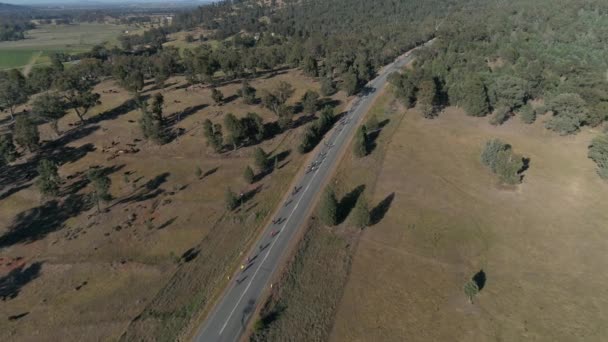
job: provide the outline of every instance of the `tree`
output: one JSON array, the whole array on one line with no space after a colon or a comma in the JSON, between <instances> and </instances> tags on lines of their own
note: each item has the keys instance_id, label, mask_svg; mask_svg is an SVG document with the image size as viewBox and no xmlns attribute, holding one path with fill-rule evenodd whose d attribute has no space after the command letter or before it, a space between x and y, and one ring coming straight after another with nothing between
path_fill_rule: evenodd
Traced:
<instances>
[{"instance_id":1,"label":"tree","mask_svg":"<svg viewBox=\"0 0 608 342\"><path fill-rule=\"evenodd\" d=\"M224 118L224 126L227 130L229 134L227 138L228 142L233 145L234 150L236 150L238 146L242 141L245 133L245 128L240 120L235 117L233 113L228 113Z\"/></svg>"},{"instance_id":2,"label":"tree","mask_svg":"<svg viewBox=\"0 0 608 342\"><path fill-rule=\"evenodd\" d=\"M352 223L355 227L362 229L366 227L370 224L370 212L369 207L367 201L362 193L357 200L357 201L351 215Z\"/></svg>"},{"instance_id":3,"label":"tree","mask_svg":"<svg viewBox=\"0 0 608 342\"><path fill-rule=\"evenodd\" d=\"M319 95L316 91L308 90L303 96L301 101L302 103L303 109L305 113L311 115L315 113L317 111Z\"/></svg>"},{"instance_id":4,"label":"tree","mask_svg":"<svg viewBox=\"0 0 608 342\"><path fill-rule=\"evenodd\" d=\"M344 74L342 78L343 79L342 88L347 94L348 96L352 96L353 95L358 91L359 85L359 81L357 77L357 75L352 69L348 69L350 70Z\"/></svg>"},{"instance_id":5,"label":"tree","mask_svg":"<svg viewBox=\"0 0 608 342\"><path fill-rule=\"evenodd\" d=\"M563 135L571 134L577 132L588 116L589 111L588 110L585 102L580 95L571 93L565 93L557 96L550 102L549 107L553 112L553 117L545 123L547 128Z\"/></svg>"},{"instance_id":6,"label":"tree","mask_svg":"<svg viewBox=\"0 0 608 342\"><path fill-rule=\"evenodd\" d=\"M15 142L22 147L28 149L28 151L32 152L38 148L40 139L37 125L35 125L29 116L23 115L19 115L16 120L13 133Z\"/></svg>"},{"instance_id":7,"label":"tree","mask_svg":"<svg viewBox=\"0 0 608 342\"><path fill-rule=\"evenodd\" d=\"M318 76L318 67L316 59L309 55L308 55L306 56L305 56L302 65L303 63L303 70L305 74L309 76L316 77Z\"/></svg>"},{"instance_id":8,"label":"tree","mask_svg":"<svg viewBox=\"0 0 608 342\"><path fill-rule=\"evenodd\" d=\"M295 90L292 85L287 82L283 81L281 81L276 88L275 93L275 95L279 102L279 104L285 104L295 91Z\"/></svg>"},{"instance_id":9,"label":"tree","mask_svg":"<svg viewBox=\"0 0 608 342\"><path fill-rule=\"evenodd\" d=\"M49 93L45 93L40 96L36 98L32 105L32 111L41 118L46 121L50 123L50 125L57 135L61 135L58 128L58 120L63 117L66 113L66 105L64 101L56 94Z\"/></svg>"},{"instance_id":10,"label":"tree","mask_svg":"<svg viewBox=\"0 0 608 342\"><path fill-rule=\"evenodd\" d=\"M162 144L166 141L166 137L163 130L163 126L162 117L160 119L157 114L148 109L148 104L144 101L140 107L141 113L141 118L139 121L140 127L145 138L153 141L158 144ZM162 104L159 109L162 111ZM156 108L158 111L158 103Z\"/></svg>"},{"instance_id":11,"label":"tree","mask_svg":"<svg viewBox=\"0 0 608 342\"><path fill-rule=\"evenodd\" d=\"M518 113L521 120L523 122L527 124L532 124L536 119L536 113L534 109L531 105L527 104L523 106L522 106L519 111Z\"/></svg>"},{"instance_id":12,"label":"tree","mask_svg":"<svg viewBox=\"0 0 608 342\"><path fill-rule=\"evenodd\" d=\"M5 134L0 137L0 166L13 162L17 156L16 148L13 142L13 138L11 134Z\"/></svg>"},{"instance_id":13,"label":"tree","mask_svg":"<svg viewBox=\"0 0 608 342\"><path fill-rule=\"evenodd\" d=\"M477 76L474 75L465 79L462 90L464 95L461 105L467 114L471 116L481 117L486 115L489 111L489 106L487 92L486 88L482 80Z\"/></svg>"},{"instance_id":14,"label":"tree","mask_svg":"<svg viewBox=\"0 0 608 342\"><path fill-rule=\"evenodd\" d=\"M14 120L14 112L16 107L27 102L28 98L28 89L24 76L17 69L13 69L7 72L0 72L0 110L8 110L12 120Z\"/></svg>"},{"instance_id":15,"label":"tree","mask_svg":"<svg viewBox=\"0 0 608 342\"><path fill-rule=\"evenodd\" d=\"M320 91L323 96L330 96L334 94L335 94L336 90L335 84L332 79L328 77L324 77L321 82L321 87Z\"/></svg>"},{"instance_id":16,"label":"tree","mask_svg":"<svg viewBox=\"0 0 608 342\"><path fill-rule=\"evenodd\" d=\"M27 85L31 93L38 93L50 89L52 85L54 80L57 76L57 74L53 68L49 66L40 66L32 68L27 78Z\"/></svg>"},{"instance_id":17,"label":"tree","mask_svg":"<svg viewBox=\"0 0 608 342\"><path fill-rule=\"evenodd\" d=\"M196 175L197 179L200 179L202 175L202 168L201 170L200 166L196 166L195 171L195 177Z\"/></svg>"},{"instance_id":18,"label":"tree","mask_svg":"<svg viewBox=\"0 0 608 342\"><path fill-rule=\"evenodd\" d=\"M329 187L324 190L323 196L320 203L320 210L319 215L322 222L326 225L330 226L334 226L337 224L338 216L338 202L334 190Z\"/></svg>"},{"instance_id":19,"label":"tree","mask_svg":"<svg viewBox=\"0 0 608 342\"><path fill-rule=\"evenodd\" d=\"M203 128L204 134L207 139L207 144L211 146L216 152L220 152L223 147L223 135L221 125L217 124L214 125L209 119L206 119L203 124Z\"/></svg>"},{"instance_id":20,"label":"tree","mask_svg":"<svg viewBox=\"0 0 608 342\"><path fill-rule=\"evenodd\" d=\"M264 125L263 120L257 113L249 112L245 117L241 119L242 126L244 127L244 135L247 139L256 143L262 141L265 135L265 129Z\"/></svg>"},{"instance_id":21,"label":"tree","mask_svg":"<svg viewBox=\"0 0 608 342\"><path fill-rule=\"evenodd\" d=\"M380 128L380 124L377 118L376 114L372 114L372 115L367 121L365 125L366 129L370 132L372 132L377 130Z\"/></svg>"},{"instance_id":22,"label":"tree","mask_svg":"<svg viewBox=\"0 0 608 342\"><path fill-rule=\"evenodd\" d=\"M212 88L212 92L211 95L213 100L216 104L221 106L222 105L224 100L224 96L222 92L219 90L215 88Z\"/></svg>"},{"instance_id":23,"label":"tree","mask_svg":"<svg viewBox=\"0 0 608 342\"><path fill-rule=\"evenodd\" d=\"M73 108L81 122L84 122L84 118L91 108L99 104L100 95L96 93L92 92L93 88L98 82L100 77L103 73L103 67L100 61L96 59L82 59L79 63L63 72L59 76L53 83L54 87L61 93L66 103L66 107Z\"/></svg>"},{"instance_id":24,"label":"tree","mask_svg":"<svg viewBox=\"0 0 608 342\"><path fill-rule=\"evenodd\" d=\"M367 139L366 128L365 126L361 126L357 131L355 137L354 143L353 150L354 155L359 158L366 156L368 151L367 150Z\"/></svg>"},{"instance_id":25,"label":"tree","mask_svg":"<svg viewBox=\"0 0 608 342\"><path fill-rule=\"evenodd\" d=\"M469 280L471 281L466 282L463 289L465 294L469 300L469 301L472 305L473 302L473 298L479 293L479 287L475 281L473 280Z\"/></svg>"},{"instance_id":26,"label":"tree","mask_svg":"<svg viewBox=\"0 0 608 342\"><path fill-rule=\"evenodd\" d=\"M238 206L238 202L239 200L236 194L229 188L227 188L225 195L226 208L231 211L232 210L233 210Z\"/></svg>"},{"instance_id":27,"label":"tree","mask_svg":"<svg viewBox=\"0 0 608 342\"><path fill-rule=\"evenodd\" d=\"M254 149L254 163L258 170L262 171L268 168L269 164L268 154L262 149L262 148L258 147Z\"/></svg>"},{"instance_id":28,"label":"tree","mask_svg":"<svg viewBox=\"0 0 608 342\"><path fill-rule=\"evenodd\" d=\"M608 180L608 134L605 133L600 135L593 138L588 148L588 157L593 160L596 164L598 169L597 171L599 176L603 179Z\"/></svg>"},{"instance_id":29,"label":"tree","mask_svg":"<svg viewBox=\"0 0 608 342\"><path fill-rule=\"evenodd\" d=\"M432 118L436 116L435 108L437 97L437 90L435 82L431 79L428 79L421 82L417 96L417 103L420 110L422 114L425 118Z\"/></svg>"},{"instance_id":30,"label":"tree","mask_svg":"<svg viewBox=\"0 0 608 342\"><path fill-rule=\"evenodd\" d=\"M493 88L493 107L505 106L512 110L517 108L524 104L528 97L528 86L526 81L517 77L507 75L497 78Z\"/></svg>"},{"instance_id":31,"label":"tree","mask_svg":"<svg viewBox=\"0 0 608 342\"><path fill-rule=\"evenodd\" d=\"M53 196L57 195L61 181L58 172L57 166L53 162L46 159L43 159L38 163L37 170L39 176L36 183L42 195L47 196Z\"/></svg>"},{"instance_id":32,"label":"tree","mask_svg":"<svg viewBox=\"0 0 608 342\"><path fill-rule=\"evenodd\" d=\"M508 120L508 119L511 115L511 111L508 106L502 106L498 108L497 108L494 113L492 117L490 119L490 124L497 126L497 125L501 125Z\"/></svg>"},{"instance_id":33,"label":"tree","mask_svg":"<svg viewBox=\"0 0 608 342\"><path fill-rule=\"evenodd\" d=\"M105 202L110 201L112 197L109 192L111 181L109 177L104 173L102 169L98 168L95 168L88 171L87 177L93 187L93 191L91 195L91 199L95 202L97 207L97 211L100 212L100 203L101 201Z\"/></svg>"},{"instance_id":34,"label":"tree","mask_svg":"<svg viewBox=\"0 0 608 342\"><path fill-rule=\"evenodd\" d=\"M143 57L137 56L120 56L115 58L113 65L113 74L120 85L124 89L132 93L137 100L144 86L144 82L145 76L144 69L146 66L146 61Z\"/></svg>"},{"instance_id":35,"label":"tree","mask_svg":"<svg viewBox=\"0 0 608 342\"><path fill-rule=\"evenodd\" d=\"M153 97L152 102L151 111L154 115L154 118L162 122L163 120L163 114L164 96L160 93L156 93Z\"/></svg>"},{"instance_id":36,"label":"tree","mask_svg":"<svg viewBox=\"0 0 608 342\"><path fill-rule=\"evenodd\" d=\"M415 100L415 95L417 88L412 80L412 76L410 71L407 70L400 74L396 72L391 73L388 77L388 81L393 85L394 92L397 98L408 108L409 108L414 104Z\"/></svg>"},{"instance_id":37,"label":"tree","mask_svg":"<svg viewBox=\"0 0 608 342\"><path fill-rule=\"evenodd\" d=\"M248 165L245 169L243 176L245 181L249 184L252 184L255 176L253 171L251 167L249 166Z\"/></svg>"},{"instance_id":38,"label":"tree","mask_svg":"<svg viewBox=\"0 0 608 342\"><path fill-rule=\"evenodd\" d=\"M483 164L491 169L493 173L497 174L503 183L513 185L520 183L522 178L520 174L524 166L523 157L514 153L513 152L511 146L497 139L493 139L485 143L485 147L481 155L481 160Z\"/></svg>"},{"instance_id":39,"label":"tree","mask_svg":"<svg viewBox=\"0 0 608 342\"><path fill-rule=\"evenodd\" d=\"M250 105L251 105L255 104L256 100L256 89L251 86L247 80L244 80L241 87L237 92L238 95L242 98L244 103Z\"/></svg>"}]
</instances>

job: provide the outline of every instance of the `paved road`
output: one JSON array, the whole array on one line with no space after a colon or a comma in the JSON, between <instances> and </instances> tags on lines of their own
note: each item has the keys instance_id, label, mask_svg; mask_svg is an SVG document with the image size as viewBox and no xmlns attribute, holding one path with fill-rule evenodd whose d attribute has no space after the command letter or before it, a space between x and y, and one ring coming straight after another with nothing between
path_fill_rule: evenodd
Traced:
<instances>
[{"instance_id":1,"label":"paved road","mask_svg":"<svg viewBox=\"0 0 608 342\"><path fill-rule=\"evenodd\" d=\"M380 90L387 83L387 77L391 72L396 71L411 60L410 54L405 54L392 63L384 67L376 78L368 83L363 93L354 99L350 110L335 124L334 128L328 133L316 155L312 164L306 166L307 171L296 184L296 188L290 190L291 194L273 219L273 223L268 226L259 240L248 254L244 256L243 265L238 274L234 276L220 300L196 335L195 341L203 342L236 341L240 338L248 322L260 301L261 296L265 289L269 287L273 275L286 253L290 242L297 237L298 230L303 228L316 193L323 190L322 186L331 176L332 166L338 162L341 151L347 147L347 143L356 130L357 124L369 109Z\"/></svg>"}]
</instances>

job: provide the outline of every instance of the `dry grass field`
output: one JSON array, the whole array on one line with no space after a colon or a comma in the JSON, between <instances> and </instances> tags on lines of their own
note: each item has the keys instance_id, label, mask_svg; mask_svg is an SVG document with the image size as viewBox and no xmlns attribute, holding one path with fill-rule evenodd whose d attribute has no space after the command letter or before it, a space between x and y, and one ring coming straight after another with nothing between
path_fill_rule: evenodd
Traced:
<instances>
[{"instance_id":1,"label":"dry grass field","mask_svg":"<svg viewBox=\"0 0 608 342\"><path fill-rule=\"evenodd\" d=\"M262 107L245 105L235 95L239 82L218 87L230 101L222 106L213 106L209 89L203 88L185 92L182 78L174 78L163 92L165 99L165 114L173 130L183 133L162 147L142 140L138 122L140 114L129 105L130 96L109 80L97 86L103 104L94 110L86 127L76 127L77 117L71 113L59 122L59 127L63 134L57 143L47 145L46 153L61 164L58 172L65 182L61 191L74 194L56 200L42 201L33 183L36 163L23 159L18 161L4 174L0 188L0 291L0 341L43 341L124 340L175 340L219 292L240 259L239 255L254 237L306 159L296 151L304 125L264 141L261 145L269 154L283 156L278 168L253 185L247 185L242 176L245 166L253 165L252 146L218 155L207 149L201 126L205 118L219 123L227 112L242 116L251 111L259 113L266 122L275 121L274 115ZM113 198L99 215L85 197L91 192L84 173L92 165L104 167L112 182L111 193ZM271 88L280 81L289 82L297 89L290 102L298 101L306 89L319 89L318 83L294 71L287 71L272 77L263 77L250 83L259 90ZM235 212L227 213L224 207L224 197L227 186L249 198ZM51 139L53 135L47 125L41 125L42 139ZM340 92L333 98L344 104L345 96ZM195 173L197 166L203 171L199 178ZM154 94L148 85L145 95Z\"/></svg>"},{"instance_id":2,"label":"dry grass field","mask_svg":"<svg viewBox=\"0 0 608 342\"><path fill-rule=\"evenodd\" d=\"M408 111L390 143L372 200L377 201L394 192L394 199L385 217L377 224L365 230L360 238L342 301L337 311L330 341L603 341L608 335L608 276L604 271L608 263L608 257L605 252L608 245L608 185L595 174L595 165L586 156L588 143L595 132L584 131L574 136L560 137L542 128L543 117L533 125L523 125L516 117L499 127L490 126L485 119L467 117L462 111L450 108L434 120L423 119L414 111ZM497 185L496 177L480 164L479 156L486 140L496 137L512 144L515 151L531 159L522 184L515 189L506 189ZM463 293L463 285L481 269L487 274L485 284L471 305Z\"/></svg>"}]
</instances>

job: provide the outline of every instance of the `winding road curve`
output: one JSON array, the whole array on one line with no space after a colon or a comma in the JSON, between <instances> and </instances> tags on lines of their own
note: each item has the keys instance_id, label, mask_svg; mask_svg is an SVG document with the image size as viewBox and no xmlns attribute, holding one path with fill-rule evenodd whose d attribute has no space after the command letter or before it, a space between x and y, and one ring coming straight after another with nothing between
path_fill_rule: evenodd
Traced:
<instances>
[{"instance_id":1,"label":"winding road curve","mask_svg":"<svg viewBox=\"0 0 608 342\"><path fill-rule=\"evenodd\" d=\"M307 165L307 172L298 180L296 189L290 190L291 194L278 211L271 224L264 229L263 233L250 251L244 257L244 265L234 277L220 299L196 334L195 342L231 342L239 340L256 308L260 303L265 290L270 286L270 282L277 268L285 258L294 239L298 237L298 231L304 227L308 214L315 203L315 194L322 190L323 186L330 177L334 168L355 132L358 124L369 109L382 88L386 85L388 75L392 72L397 71L410 61L412 57L409 51L381 70L376 78L368 83L361 95L352 100L351 108L326 136L320 147L315 150L314 167Z\"/></svg>"}]
</instances>

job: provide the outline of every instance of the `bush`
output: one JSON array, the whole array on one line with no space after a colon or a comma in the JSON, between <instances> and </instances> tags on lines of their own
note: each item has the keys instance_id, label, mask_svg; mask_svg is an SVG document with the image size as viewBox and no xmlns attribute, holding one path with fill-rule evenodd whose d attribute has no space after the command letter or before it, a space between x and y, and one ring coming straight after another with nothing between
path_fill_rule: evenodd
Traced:
<instances>
[{"instance_id":1,"label":"bush","mask_svg":"<svg viewBox=\"0 0 608 342\"><path fill-rule=\"evenodd\" d=\"M360 228L364 228L370 224L370 212L368 204L362 193L357 200L355 206L351 215L352 223L355 227Z\"/></svg>"},{"instance_id":2,"label":"bush","mask_svg":"<svg viewBox=\"0 0 608 342\"><path fill-rule=\"evenodd\" d=\"M493 173L497 174L502 183L513 185L521 182L521 171L524 166L523 157L513 153L510 145L503 142L498 139L494 139L487 142L485 147L481 155L481 160L482 164L490 168Z\"/></svg>"},{"instance_id":3,"label":"bush","mask_svg":"<svg viewBox=\"0 0 608 342\"><path fill-rule=\"evenodd\" d=\"M238 198L236 194L229 187L226 191L225 197L226 207L229 210L234 210L238 205Z\"/></svg>"},{"instance_id":4,"label":"bush","mask_svg":"<svg viewBox=\"0 0 608 342\"><path fill-rule=\"evenodd\" d=\"M331 78L327 77L321 81L321 87L320 91L323 96L330 96L336 93L336 89L334 81Z\"/></svg>"},{"instance_id":5,"label":"bush","mask_svg":"<svg viewBox=\"0 0 608 342\"><path fill-rule=\"evenodd\" d=\"M589 112L583 99L578 94L566 93L564 94L560 94L551 101L549 107L553 112L553 116L546 124L546 128L550 129L563 135L571 134L577 132L583 123L588 117Z\"/></svg>"},{"instance_id":6,"label":"bush","mask_svg":"<svg viewBox=\"0 0 608 342\"><path fill-rule=\"evenodd\" d=\"M588 156L591 159L595 162L598 168L597 171L599 176L603 179L608 180L608 134L604 133L604 134L598 136L593 139L589 147Z\"/></svg>"},{"instance_id":7,"label":"bush","mask_svg":"<svg viewBox=\"0 0 608 342\"><path fill-rule=\"evenodd\" d=\"M490 119L490 124L495 125L501 125L505 122L507 121L511 114L510 111L509 107L505 106L498 108Z\"/></svg>"},{"instance_id":8,"label":"bush","mask_svg":"<svg viewBox=\"0 0 608 342\"><path fill-rule=\"evenodd\" d=\"M353 152L354 154L357 158L361 158L367 155L368 151L367 150L367 137L366 130L365 126L361 126L357 131L355 137L353 148Z\"/></svg>"},{"instance_id":9,"label":"bush","mask_svg":"<svg viewBox=\"0 0 608 342\"><path fill-rule=\"evenodd\" d=\"M536 113L534 109L528 104L526 105L525 105L519 110L518 114L522 122L526 123L527 124L532 124L536 119Z\"/></svg>"},{"instance_id":10,"label":"bush","mask_svg":"<svg viewBox=\"0 0 608 342\"><path fill-rule=\"evenodd\" d=\"M248 184L252 184L255 176L253 171L251 167L249 166L248 165L245 169L243 177Z\"/></svg>"}]
</instances>

